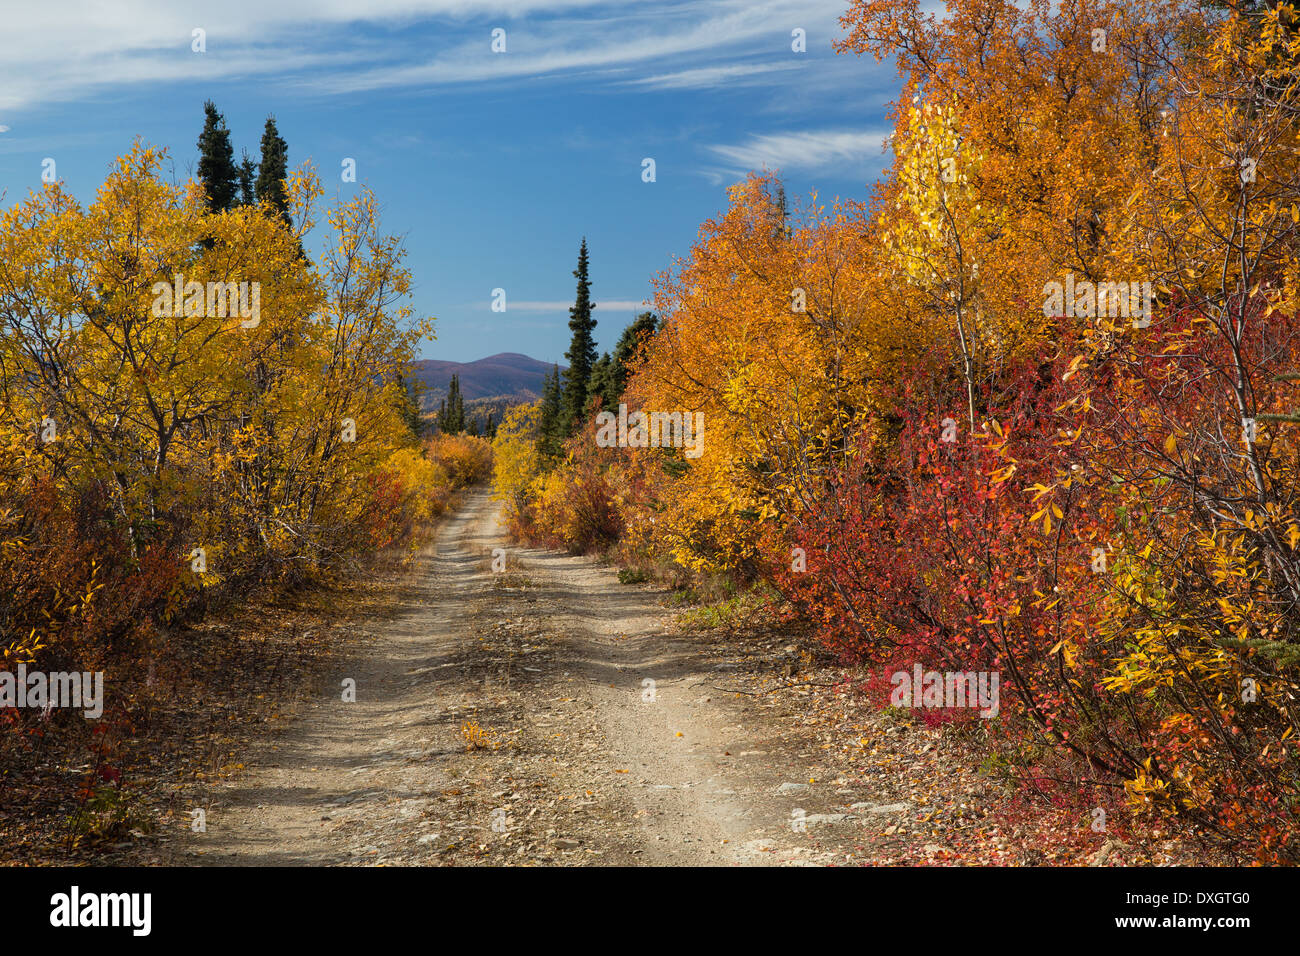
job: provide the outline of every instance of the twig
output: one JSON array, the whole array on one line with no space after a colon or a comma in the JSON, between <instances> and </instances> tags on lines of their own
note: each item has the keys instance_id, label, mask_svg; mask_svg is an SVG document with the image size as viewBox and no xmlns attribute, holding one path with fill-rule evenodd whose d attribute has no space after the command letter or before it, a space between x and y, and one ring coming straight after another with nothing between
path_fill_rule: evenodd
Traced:
<instances>
[{"instance_id":1,"label":"twig","mask_svg":"<svg viewBox=\"0 0 1300 956\"><path fill-rule=\"evenodd\" d=\"M838 682L824 683L816 682L794 683L780 686L763 691L753 692L731 688L727 688L702 682L690 686L707 686L724 692L742 694L750 696L760 696L786 689L802 687L834 687L841 686L844 682Z\"/></svg>"}]
</instances>

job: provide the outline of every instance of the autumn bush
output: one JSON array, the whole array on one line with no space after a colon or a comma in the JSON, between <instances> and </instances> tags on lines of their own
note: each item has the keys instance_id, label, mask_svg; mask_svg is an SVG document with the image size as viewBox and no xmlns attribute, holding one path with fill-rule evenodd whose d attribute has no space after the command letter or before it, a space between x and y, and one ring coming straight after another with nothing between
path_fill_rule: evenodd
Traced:
<instances>
[{"instance_id":1,"label":"autumn bush","mask_svg":"<svg viewBox=\"0 0 1300 956\"><path fill-rule=\"evenodd\" d=\"M606 550L619 540L622 530L622 520L611 484L612 474L592 460L591 456L583 456L542 477L534 502L532 518L539 531L534 536L540 543L564 547L576 553L583 553Z\"/></svg>"},{"instance_id":2,"label":"autumn bush","mask_svg":"<svg viewBox=\"0 0 1300 956\"><path fill-rule=\"evenodd\" d=\"M160 630L196 618L213 602L334 574L379 548L414 543L423 524L446 507L451 489L483 478L491 464L486 442L468 438L437 441L428 454L408 425L411 410L400 374L431 327L406 305L410 282L399 241L380 232L375 197L366 191L326 212L324 250L307 259L302 248L319 214L320 182L307 165L288 179L290 222L257 205L213 214L195 183L176 185L164 176L165 153L137 144L115 167L93 201L83 206L55 182L0 214L0 658L0 669L24 662L49 670L106 670L109 692L138 676ZM249 315L216 308L208 283L258 283L261 310ZM170 308L158 298L179 280L186 295ZM36 719L14 712L10 724Z\"/></svg>"},{"instance_id":3,"label":"autumn bush","mask_svg":"<svg viewBox=\"0 0 1300 956\"><path fill-rule=\"evenodd\" d=\"M544 546L563 548L578 553L606 551L623 537L623 519L620 505L625 499L618 489L621 473L609 449L599 449L594 442L594 427L587 428L564 444L564 459L554 467L546 468L537 455L539 405L518 406L506 415L493 442L496 496L505 502L507 519L512 533L522 541Z\"/></svg>"},{"instance_id":4,"label":"autumn bush","mask_svg":"<svg viewBox=\"0 0 1300 956\"><path fill-rule=\"evenodd\" d=\"M531 501L536 492L536 483L544 470L538 451L538 433L539 403L517 405L507 410L492 441L494 498L503 502L507 522L512 534L521 540L534 540L536 532L533 521Z\"/></svg>"},{"instance_id":5,"label":"autumn bush","mask_svg":"<svg viewBox=\"0 0 1300 956\"><path fill-rule=\"evenodd\" d=\"M452 486L458 488L480 483L491 477L493 470L492 443L487 439L462 433L453 435L437 434L428 441L425 451L426 456L444 470Z\"/></svg>"}]
</instances>

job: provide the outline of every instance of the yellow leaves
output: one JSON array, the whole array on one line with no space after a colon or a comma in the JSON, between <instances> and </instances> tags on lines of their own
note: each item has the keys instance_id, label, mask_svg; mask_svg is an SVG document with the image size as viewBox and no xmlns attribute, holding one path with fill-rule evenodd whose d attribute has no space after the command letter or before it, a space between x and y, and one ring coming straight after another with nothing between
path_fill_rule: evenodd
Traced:
<instances>
[{"instance_id":1,"label":"yellow leaves","mask_svg":"<svg viewBox=\"0 0 1300 956\"><path fill-rule=\"evenodd\" d=\"M1167 455L1173 456L1176 452L1177 446L1177 437L1174 433L1170 433L1167 437L1164 443L1164 449Z\"/></svg>"},{"instance_id":2,"label":"yellow leaves","mask_svg":"<svg viewBox=\"0 0 1300 956\"><path fill-rule=\"evenodd\" d=\"M1072 669L1076 669L1079 650L1079 645L1068 637L1064 637L1056 643L1049 652L1050 656L1061 652L1063 656L1066 667Z\"/></svg>"},{"instance_id":3,"label":"yellow leaves","mask_svg":"<svg viewBox=\"0 0 1300 956\"><path fill-rule=\"evenodd\" d=\"M1145 807L1155 803L1167 803L1169 784L1153 772L1152 758L1148 757L1143 762L1140 769L1132 780L1125 781L1124 786L1129 804L1138 807Z\"/></svg>"},{"instance_id":4,"label":"yellow leaves","mask_svg":"<svg viewBox=\"0 0 1300 956\"><path fill-rule=\"evenodd\" d=\"M1062 374L1062 381L1067 381L1071 378L1078 372L1080 368L1087 364L1087 357L1084 355L1077 355L1071 361L1068 366L1066 371Z\"/></svg>"},{"instance_id":5,"label":"yellow leaves","mask_svg":"<svg viewBox=\"0 0 1300 956\"><path fill-rule=\"evenodd\" d=\"M466 743L466 749L471 752L479 750L497 750L501 744L494 737L490 729L482 727L474 721L465 721L461 729L461 734Z\"/></svg>"},{"instance_id":6,"label":"yellow leaves","mask_svg":"<svg viewBox=\"0 0 1300 956\"><path fill-rule=\"evenodd\" d=\"M537 451L538 425L541 407L539 401L529 405L519 405L510 409L501 423L493 442L495 476L494 481L495 497L506 502L509 507L517 510L526 499L529 488L540 472L541 466Z\"/></svg>"},{"instance_id":7,"label":"yellow leaves","mask_svg":"<svg viewBox=\"0 0 1300 956\"><path fill-rule=\"evenodd\" d=\"M645 532L688 567L723 571L754 551L759 536L774 532L818 478L861 450L841 439L863 422L875 427L882 409L871 395L884 375L877 356L901 356L924 346L886 310L867 315L861 293L873 281L864 221L858 212L837 207L832 216L815 212L785 231L773 229L773 182L764 177L751 177L730 190L731 204L723 218L707 223L690 257L656 283L656 307L672 332L653 338L629 387L639 407L699 410L708 423L707 453L683 472L655 479L672 484L653 528ZM791 309L791 289L803 289L809 308L805 313Z\"/></svg>"},{"instance_id":8,"label":"yellow leaves","mask_svg":"<svg viewBox=\"0 0 1300 956\"><path fill-rule=\"evenodd\" d=\"M1025 489L1034 492L1032 501L1036 501L1040 498L1054 489L1056 485L1044 485L1040 483L1036 483Z\"/></svg>"},{"instance_id":9,"label":"yellow leaves","mask_svg":"<svg viewBox=\"0 0 1300 956\"><path fill-rule=\"evenodd\" d=\"M1041 518L1044 533L1050 533L1053 527L1052 519L1054 515L1059 520L1063 518L1063 514L1058 506L1053 503L1049 503L1030 516L1028 520L1031 524L1036 522Z\"/></svg>"}]
</instances>

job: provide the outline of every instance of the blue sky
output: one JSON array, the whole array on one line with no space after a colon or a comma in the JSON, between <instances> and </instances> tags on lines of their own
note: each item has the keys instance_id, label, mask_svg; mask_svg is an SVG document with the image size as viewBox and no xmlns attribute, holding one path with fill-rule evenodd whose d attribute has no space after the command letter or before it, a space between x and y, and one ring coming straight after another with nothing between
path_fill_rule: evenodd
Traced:
<instances>
[{"instance_id":1,"label":"blue sky","mask_svg":"<svg viewBox=\"0 0 1300 956\"><path fill-rule=\"evenodd\" d=\"M343 158L355 158L358 180L374 189L383 206L385 231L404 236L419 314L437 316L437 340L424 345L423 357L466 361L507 350L562 361L579 241L588 237L600 348L608 350L650 294L650 278L687 253L701 223L724 210L727 185L764 166L781 170L791 199L863 197L888 160L881 147L898 84L892 64L832 53L847 0L628 2L513 0L477 4L450 0L244 0L194 4L161 0L56 0L5 11L0 40L0 189L8 206L38 187L46 156L77 198L86 203L134 137L169 148L178 179L192 175L204 99L212 98L225 115L236 148L257 155L263 121L272 112L289 146L291 166L310 158L332 196L356 189L339 177ZM491 292L506 289L507 312L490 311ZM492 30L505 29L506 53L492 52ZM656 182L642 182L642 159L655 159ZM805 30L807 53L793 53L791 32ZM192 52L193 30L205 30L207 52Z\"/></svg>"}]
</instances>

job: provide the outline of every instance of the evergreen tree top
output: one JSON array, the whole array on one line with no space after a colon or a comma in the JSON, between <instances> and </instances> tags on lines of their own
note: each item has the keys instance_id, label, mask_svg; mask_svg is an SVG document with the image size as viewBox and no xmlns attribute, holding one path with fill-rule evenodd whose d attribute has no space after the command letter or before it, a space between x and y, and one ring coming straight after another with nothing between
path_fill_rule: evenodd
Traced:
<instances>
[{"instance_id":1,"label":"evergreen tree top","mask_svg":"<svg viewBox=\"0 0 1300 956\"><path fill-rule=\"evenodd\" d=\"M261 142L261 159L256 185L256 197L258 201L268 204L288 221L288 198L285 182L288 171L287 142L279 135L275 120L272 116L267 118Z\"/></svg>"},{"instance_id":2,"label":"evergreen tree top","mask_svg":"<svg viewBox=\"0 0 1300 956\"><path fill-rule=\"evenodd\" d=\"M232 209L236 205L238 197L239 172L236 166L229 132L222 115L217 109L213 101L209 100L204 103L205 123L197 144L200 156L197 168L197 175L205 190L209 207L214 213Z\"/></svg>"}]
</instances>

